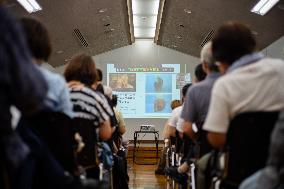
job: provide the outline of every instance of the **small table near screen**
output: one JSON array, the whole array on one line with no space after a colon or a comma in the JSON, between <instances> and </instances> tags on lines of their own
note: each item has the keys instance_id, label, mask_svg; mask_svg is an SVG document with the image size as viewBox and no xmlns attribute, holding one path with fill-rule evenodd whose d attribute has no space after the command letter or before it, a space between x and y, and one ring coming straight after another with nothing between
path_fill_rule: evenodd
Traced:
<instances>
[{"instance_id":1,"label":"small table near screen","mask_svg":"<svg viewBox=\"0 0 284 189\"><path fill-rule=\"evenodd\" d=\"M157 131L143 131L139 130L141 131L135 131L134 134L134 142L133 157L133 162L137 164L144 165L149 165L150 163L146 164L138 163L136 161L136 152L137 152L139 148L137 150L137 139L138 139L140 134L153 134L154 136L156 148L156 163L153 164L155 164L157 163L158 157L158 150L159 136L159 132ZM153 163L151 163L152 165Z\"/></svg>"}]
</instances>

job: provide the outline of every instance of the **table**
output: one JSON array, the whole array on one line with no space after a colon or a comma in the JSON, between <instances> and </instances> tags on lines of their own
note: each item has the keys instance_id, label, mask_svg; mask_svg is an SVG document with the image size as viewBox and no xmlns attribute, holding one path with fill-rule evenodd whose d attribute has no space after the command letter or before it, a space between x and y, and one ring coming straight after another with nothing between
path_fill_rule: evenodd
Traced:
<instances>
[{"instance_id":1,"label":"table","mask_svg":"<svg viewBox=\"0 0 284 189\"><path fill-rule=\"evenodd\" d=\"M159 132L157 131L135 131L134 134L134 143L133 158L133 162L137 164L144 165L148 165L146 164L137 163L135 157L136 159L136 151L137 151L136 147L137 139L139 138L139 134L153 134L155 139L156 149L156 159L158 159L158 150L159 136Z\"/></svg>"}]
</instances>

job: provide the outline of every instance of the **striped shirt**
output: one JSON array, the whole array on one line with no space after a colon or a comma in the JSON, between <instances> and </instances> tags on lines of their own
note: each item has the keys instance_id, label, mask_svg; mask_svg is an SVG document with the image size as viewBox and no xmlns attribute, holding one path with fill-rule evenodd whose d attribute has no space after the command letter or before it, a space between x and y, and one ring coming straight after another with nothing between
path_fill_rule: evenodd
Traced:
<instances>
[{"instance_id":1,"label":"striped shirt","mask_svg":"<svg viewBox=\"0 0 284 189\"><path fill-rule=\"evenodd\" d=\"M77 118L82 118L92 120L96 120L97 118L101 124L105 121L109 120L112 115L113 117L113 112L106 99L102 94L97 92L92 89L87 87L82 87L84 88L74 88L70 89L70 95L71 101L73 104L74 117Z\"/></svg>"}]
</instances>

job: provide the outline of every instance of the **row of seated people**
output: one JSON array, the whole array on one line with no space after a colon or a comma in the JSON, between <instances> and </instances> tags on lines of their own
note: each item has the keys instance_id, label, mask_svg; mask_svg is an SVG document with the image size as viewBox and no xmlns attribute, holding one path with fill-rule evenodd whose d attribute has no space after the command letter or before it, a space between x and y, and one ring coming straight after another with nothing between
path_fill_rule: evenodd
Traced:
<instances>
[{"instance_id":1,"label":"row of seated people","mask_svg":"<svg viewBox=\"0 0 284 189\"><path fill-rule=\"evenodd\" d=\"M22 18L19 23L0 4L0 27L3 32L0 39L1 65L1 108L0 144L1 148L0 165L0 188L8 189L13 188L53 188L128 188L128 179L126 165L125 152L122 146L122 135L125 131L125 125L119 118L110 98L105 95L105 91L100 89L102 84L97 81L101 80L92 57L86 54L82 53L73 57L64 72L65 79L59 75L44 69L41 65L48 61L52 48L48 32L44 25L37 20L30 18ZM12 115L21 117L19 121L11 122ZM15 107L20 111L10 111L11 106Z\"/></svg>"},{"instance_id":2,"label":"row of seated people","mask_svg":"<svg viewBox=\"0 0 284 189\"><path fill-rule=\"evenodd\" d=\"M205 80L195 83L187 90L182 107L173 112L172 116L178 115L179 120L173 124L169 121L170 135L178 141L182 140L182 149L179 142L174 144L175 150L170 147L167 151L174 154L179 154L181 161L173 155L166 155L170 162L165 170L166 175L178 182L186 188L188 184L193 188L203 189L216 188L229 189L279 188L283 188L283 148L283 116L280 112L284 110L284 93L280 83L284 80L284 64L282 60L267 58L260 53L256 52L256 42L249 28L244 24L237 22L229 22L220 27L211 41L204 46L201 51L201 60L203 68L207 75ZM276 123L279 118L279 124Z\"/></svg>"}]
</instances>

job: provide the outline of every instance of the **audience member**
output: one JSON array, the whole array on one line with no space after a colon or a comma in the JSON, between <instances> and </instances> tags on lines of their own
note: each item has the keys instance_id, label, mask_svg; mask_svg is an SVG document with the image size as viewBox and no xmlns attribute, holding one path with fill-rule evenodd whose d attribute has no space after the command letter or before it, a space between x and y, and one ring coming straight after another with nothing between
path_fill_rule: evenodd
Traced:
<instances>
[{"instance_id":1,"label":"audience member","mask_svg":"<svg viewBox=\"0 0 284 189\"><path fill-rule=\"evenodd\" d=\"M68 88L64 78L58 74L52 72L48 70L43 67L40 67L43 63L48 61L52 49L50 40L49 35L47 30L43 24L37 20L32 18L21 18L21 22L25 32L28 44L33 56L33 62L39 65L39 69L47 82L48 86L48 91L47 96L44 102L47 108L53 111L58 112L63 112L67 115L71 117L73 116L72 103L71 104Z\"/></svg>"},{"instance_id":2,"label":"audience member","mask_svg":"<svg viewBox=\"0 0 284 189\"><path fill-rule=\"evenodd\" d=\"M184 97L185 99L186 92L191 85L192 84L187 84L185 85L184 85L181 91L182 93L182 102L179 100L173 100L171 103L172 112L170 117L167 122L164 129L165 142L167 143L171 137L176 137L177 129L180 132L183 123L183 119L180 118L182 108L182 104L184 101ZM162 150L162 155L159 162L158 167L155 171L155 174L164 174L165 162L166 156L165 158L166 148ZM166 147L168 147L168 144L166 144Z\"/></svg>"},{"instance_id":3,"label":"audience member","mask_svg":"<svg viewBox=\"0 0 284 189\"><path fill-rule=\"evenodd\" d=\"M226 134L228 130L230 120L236 115L243 112L260 111L280 111L284 109L284 91L282 85L284 81L284 61L277 59L267 58L261 53L256 52L256 42L250 29L244 24L236 22L230 22L221 26L217 31L212 41L212 50L214 59L218 62L219 69L226 74L217 81L213 87L211 101L209 111L203 128L208 131L208 138L210 143L216 148L222 148L226 142Z\"/></svg>"},{"instance_id":4,"label":"audience member","mask_svg":"<svg viewBox=\"0 0 284 189\"><path fill-rule=\"evenodd\" d=\"M73 103L74 117L85 118L85 119L94 120L98 117L100 125L99 130L99 135L102 140L106 140L111 137L110 116L113 116L113 112L106 99L103 94L95 91L91 88L96 81L97 77L97 73L95 64L91 56L83 53L73 57L65 70L64 75L67 81L70 85L70 95L72 103Z\"/></svg>"},{"instance_id":5,"label":"audience member","mask_svg":"<svg viewBox=\"0 0 284 189\"><path fill-rule=\"evenodd\" d=\"M212 43L208 42L201 50L200 58L202 63L202 67L207 75L205 80L195 84L187 91L183 108L181 115L181 118L184 119L183 130L184 134L189 136L192 140L196 140L200 146L199 154L196 154L196 152L188 153L186 160L177 170L178 173L184 173L188 171L190 163L192 158L202 156L210 151L209 145L203 140L206 136L202 128L204 122L209 108L211 93L215 81L219 78L220 74L218 71L217 65L216 67L212 56ZM206 162L204 166L201 162L205 162L200 160L198 167L206 167ZM193 125L195 122L197 130ZM172 172L176 172L174 169Z\"/></svg>"},{"instance_id":6,"label":"audience member","mask_svg":"<svg viewBox=\"0 0 284 189\"><path fill-rule=\"evenodd\" d=\"M10 107L13 105L20 111L23 116L34 114L43 107L43 100L46 96L47 86L42 75L32 63L32 59L21 28L19 24L0 3L0 29L1 33L0 38L0 63L1 67L0 72L0 86L1 90L0 95L0 161L0 188L6 188L21 184L16 175L29 153L29 148L13 130L11 126L11 118Z\"/></svg>"},{"instance_id":7,"label":"audience member","mask_svg":"<svg viewBox=\"0 0 284 189\"><path fill-rule=\"evenodd\" d=\"M173 138L175 135L175 130L176 129L172 130L174 128L170 128L169 123L168 125L169 121L168 119L164 127L163 134L165 139L169 139L172 135ZM173 114L173 110L174 110L178 107L182 105L182 104L180 100L175 99L175 100L172 101L171 104L172 113L171 118Z\"/></svg>"},{"instance_id":8,"label":"audience member","mask_svg":"<svg viewBox=\"0 0 284 189\"><path fill-rule=\"evenodd\" d=\"M102 72L100 69L97 69L97 80L92 86L93 89L98 92L102 93L104 95L108 102L109 106L113 107L112 100L111 102L112 96L112 88L108 86L102 84L103 73ZM117 128L117 121L113 109L110 110L113 111L112 116L110 116L110 120L111 126L113 128L113 132L116 126Z\"/></svg>"},{"instance_id":9,"label":"audience member","mask_svg":"<svg viewBox=\"0 0 284 189\"><path fill-rule=\"evenodd\" d=\"M198 64L195 68L194 75L195 75L194 82L195 83L201 82L202 81L206 78L206 74L203 69L202 64Z\"/></svg>"},{"instance_id":10,"label":"audience member","mask_svg":"<svg viewBox=\"0 0 284 189\"><path fill-rule=\"evenodd\" d=\"M115 115L115 116L117 120L118 126L117 128L122 139L121 144L121 145L117 147L120 148L122 146L126 151L126 155L127 157L127 153L128 145L129 141L123 137L123 136L126 131L126 127L124 119L122 113L117 107L118 99L117 95L112 95L112 102Z\"/></svg>"}]
</instances>

